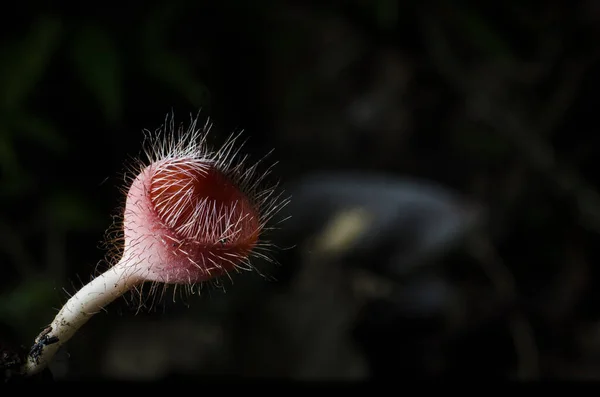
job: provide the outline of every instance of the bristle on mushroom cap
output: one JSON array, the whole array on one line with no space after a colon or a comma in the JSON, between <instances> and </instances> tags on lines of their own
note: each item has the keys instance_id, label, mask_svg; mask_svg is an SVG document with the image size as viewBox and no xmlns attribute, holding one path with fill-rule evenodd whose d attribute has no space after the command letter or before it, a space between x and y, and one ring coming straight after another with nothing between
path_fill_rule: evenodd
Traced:
<instances>
[{"instance_id":1,"label":"bristle on mushroom cap","mask_svg":"<svg viewBox=\"0 0 600 397\"><path fill-rule=\"evenodd\" d=\"M237 159L240 144L236 146L236 137L232 137L217 151L208 150L205 140L208 129L195 130L196 119L187 130L180 129L176 131L171 118L171 124L165 124L164 130L148 135L146 152L150 161L139 168L129 186L122 220L124 243L121 262L142 280L173 284L192 284L212 279L235 270L251 270L249 259L252 255L270 259L259 251L267 247L268 242L261 240L267 221L289 200L281 200L274 193L277 186L260 187L270 168L260 174L255 171L258 163L246 168L246 157Z\"/></svg>"},{"instance_id":2,"label":"bristle on mushroom cap","mask_svg":"<svg viewBox=\"0 0 600 397\"><path fill-rule=\"evenodd\" d=\"M212 164L191 158L165 160L152 164L142 171L132 184L128 193L124 218L125 251L137 265L147 267L146 280L182 284L204 281L233 270L238 263L249 255L256 244L260 233L259 214L247 197Z\"/></svg>"}]
</instances>

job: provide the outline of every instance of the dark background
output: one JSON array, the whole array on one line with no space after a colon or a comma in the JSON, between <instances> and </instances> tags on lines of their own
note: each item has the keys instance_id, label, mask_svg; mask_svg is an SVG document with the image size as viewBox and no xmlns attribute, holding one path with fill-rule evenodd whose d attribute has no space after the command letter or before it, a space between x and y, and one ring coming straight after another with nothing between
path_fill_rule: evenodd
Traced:
<instances>
[{"instance_id":1,"label":"dark background","mask_svg":"<svg viewBox=\"0 0 600 397\"><path fill-rule=\"evenodd\" d=\"M137 314L135 305L122 298L88 322L59 354L51 368L56 379L96 378L132 380L227 375L313 379L361 379L373 377L492 376L523 379L600 377L600 335L597 255L600 210L596 172L598 151L597 111L600 6L594 1L505 2L356 0L340 1L199 1L153 1L149 6L111 8L89 3L58 8L30 1L17 2L0 14L0 318L2 338L27 346L55 314L62 303L88 279L105 253L100 244L121 200L123 166L140 154L143 129L157 129L171 110L181 123L201 109L200 117L215 122L208 140L217 144L243 128L247 152L256 160L274 148L270 161L278 161L273 176L293 199L285 214L293 215L272 238L275 243L291 249L273 251L279 266L256 263L270 278L245 273L225 282L226 292L209 287L199 296L170 300ZM387 176L385 184L372 187L362 174ZM381 224L361 224L363 214L376 213ZM326 175L332 178L322 186L299 183ZM419 190L426 184L437 184L438 190Z\"/></svg>"}]
</instances>

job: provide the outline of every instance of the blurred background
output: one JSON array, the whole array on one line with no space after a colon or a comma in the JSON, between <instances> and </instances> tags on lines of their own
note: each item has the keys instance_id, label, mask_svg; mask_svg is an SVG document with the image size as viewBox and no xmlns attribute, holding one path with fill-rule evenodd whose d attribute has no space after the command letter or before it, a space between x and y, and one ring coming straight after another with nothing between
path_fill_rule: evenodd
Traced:
<instances>
[{"instance_id":1,"label":"blurred background","mask_svg":"<svg viewBox=\"0 0 600 397\"><path fill-rule=\"evenodd\" d=\"M549 1L542 4L515 2L354 0L340 1L153 1L141 8L108 8L89 3L60 8L30 1L18 2L0 16L0 340L5 345L28 347L71 294L90 278L105 252L101 242L122 200L124 166L140 155L143 129L158 129L172 110L177 122L186 122L201 109L200 118L215 123L208 140L217 145L233 133L244 129L245 151L256 161L272 150L273 178L292 200L276 220L290 216L270 238L278 265L255 261L262 274L242 274L223 282L225 290L207 286L198 297L167 296L161 304L137 313L137 305L122 298L91 319L57 356L51 367L54 379L106 379L149 380L222 376L271 377L299 380L351 380L392 377L498 377L514 379L600 379L600 271L596 267L600 227L600 181L593 170L600 150L597 124L600 6L596 1Z\"/></svg>"}]
</instances>

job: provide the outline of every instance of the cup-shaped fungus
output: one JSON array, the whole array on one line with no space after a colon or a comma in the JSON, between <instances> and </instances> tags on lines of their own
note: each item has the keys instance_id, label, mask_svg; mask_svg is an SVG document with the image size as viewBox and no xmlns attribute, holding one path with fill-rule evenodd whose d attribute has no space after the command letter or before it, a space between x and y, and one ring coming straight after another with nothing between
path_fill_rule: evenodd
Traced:
<instances>
[{"instance_id":1,"label":"cup-shaped fungus","mask_svg":"<svg viewBox=\"0 0 600 397\"><path fill-rule=\"evenodd\" d=\"M146 151L149 160L136 166L129 184L120 228L123 238L119 240L119 256L111 267L84 286L67 301L50 325L37 337L23 368L23 374L35 374L45 367L61 345L68 341L91 316L125 293L147 282L191 286L240 270L252 270L250 261L253 256L268 258L269 243L263 237L268 221L288 200L276 194L276 186L262 187L263 182L271 169L260 174L256 171L258 163L248 167L246 157L238 159L240 145L236 145L236 137L232 137L217 151L210 150L206 144L207 126L197 129L195 118L188 129L174 129L173 118L154 134L148 133Z\"/></svg>"}]
</instances>

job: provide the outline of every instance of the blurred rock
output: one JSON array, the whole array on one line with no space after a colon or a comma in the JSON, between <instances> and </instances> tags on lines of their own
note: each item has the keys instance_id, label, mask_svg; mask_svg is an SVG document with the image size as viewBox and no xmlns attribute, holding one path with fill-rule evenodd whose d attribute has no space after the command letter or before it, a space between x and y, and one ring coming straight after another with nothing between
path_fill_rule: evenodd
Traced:
<instances>
[{"instance_id":1,"label":"blurred rock","mask_svg":"<svg viewBox=\"0 0 600 397\"><path fill-rule=\"evenodd\" d=\"M293 199L285 212L292 217L285 224L281 232L283 239L303 245L329 221L342 211L359 210L364 214L365 222L361 231L356 233L353 240L343 254L346 261L355 265L367 267L373 271L396 276L404 274L421 265L431 262L459 244L467 233L473 230L482 219L483 212L481 208L461 197L457 192L428 181L365 173L324 173L308 175L288 188Z\"/></svg>"}]
</instances>

